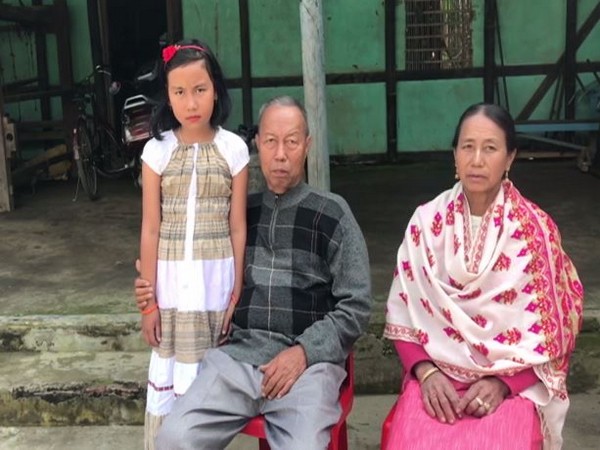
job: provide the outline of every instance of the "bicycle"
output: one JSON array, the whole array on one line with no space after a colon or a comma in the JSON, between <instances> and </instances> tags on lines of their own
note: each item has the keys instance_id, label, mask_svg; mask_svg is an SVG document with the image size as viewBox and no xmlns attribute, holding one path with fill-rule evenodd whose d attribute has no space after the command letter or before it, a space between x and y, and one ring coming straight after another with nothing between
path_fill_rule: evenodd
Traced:
<instances>
[{"instance_id":1,"label":"bicycle","mask_svg":"<svg viewBox=\"0 0 600 450\"><path fill-rule=\"evenodd\" d=\"M107 76L111 80L111 72L98 65L93 72L87 76L77 85L73 100L77 106L78 112L72 132L73 153L78 173L78 181L74 200L77 199L79 184L83 188L90 200L98 199L98 174L108 178L117 177L129 171L135 176L135 171L138 166L137 156L128 151L128 146L124 145L123 141L117 138L117 134L113 127L100 115L95 92L94 80L97 75ZM111 95L117 93L121 85L111 81L109 92Z\"/></svg>"}]
</instances>

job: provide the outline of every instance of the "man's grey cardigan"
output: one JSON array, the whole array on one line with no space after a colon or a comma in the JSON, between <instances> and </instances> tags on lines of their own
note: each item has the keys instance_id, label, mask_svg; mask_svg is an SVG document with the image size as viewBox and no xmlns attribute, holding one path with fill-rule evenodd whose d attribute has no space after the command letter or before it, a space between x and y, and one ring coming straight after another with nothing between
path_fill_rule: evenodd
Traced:
<instances>
[{"instance_id":1,"label":"man's grey cardigan","mask_svg":"<svg viewBox=\"0 0 600 450\"><path fill-rule=\"evenodd\" d=\"M308 366L320 362L343 363L357 338L366 330L372 307L369 261L365 242L361 231L346 201L338 195L319 191L302 182L284 194L277 195L269 191L249 196L247 212L248 229L243 292L235 312L230 342L219 348L235 359L257 366L268 362L280 352L299 343L305 350Z\"/></svg>"}]
</instances>

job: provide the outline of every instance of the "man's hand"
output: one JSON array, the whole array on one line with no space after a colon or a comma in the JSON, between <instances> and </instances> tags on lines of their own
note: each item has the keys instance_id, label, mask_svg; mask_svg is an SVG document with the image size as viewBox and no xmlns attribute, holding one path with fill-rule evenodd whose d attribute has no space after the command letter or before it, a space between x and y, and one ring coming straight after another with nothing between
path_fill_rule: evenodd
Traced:
<instances>
[{"instance_id":1,"label":"man's hand","mask_svg":"<svg viewBox=\"0 0 600 450\"><path fill-rule=\"evenodd\" d=\"M264 374L262 385L262 395L270 400L282 397L287 394L301 374L305 371L307 366L306 355L301 345L296 345L281 352L268 363L258 367Z\"/></svg>"},{"instance_id":2,"label":"man's hand","mask_svg":"<svg viewBox=\"0 0 600 450\"><path fill-rule=\"evenodd\" d=\"M155 297L154 290L150 283L146 280L141 278L138 276L135 280L134 284L135 290L136 304L138 309L142 310L146 308L149 304L155 301ZM135 265L136 269L140 274L140 261L141 260L137 259Z\"/></svg>"},{"instance_id":3,"label":"man's hand","mask_svg":"<svg viewBox=\"0 0 600 450\"><path fill-rule=\"evenodd\" d=\"M452 424L459 418L461 418L459 407L459 396L456 390L448 378L441 371L437 371L429 376L421 385L421 393L424 406L427 413L433 418L437 418L440 422ZM415 373L419 379L423 376L422 374L435 366L430 362L423 362L418 364L415 369Z\"/></svg>"},{"instance_id":4,"label":"man's hand","mask_svg":"<svg viewBox=\"0 0 600 450\"><path fill-rule=\"evenodd\" d=\"M498 408L510 391L507 385L502 381L495 377L491 376L482 378L471 385L460 401L458 407L460 411L464 411L467 415L478 417L482 417L493 413Z\"/></svg>"}]
</instances>

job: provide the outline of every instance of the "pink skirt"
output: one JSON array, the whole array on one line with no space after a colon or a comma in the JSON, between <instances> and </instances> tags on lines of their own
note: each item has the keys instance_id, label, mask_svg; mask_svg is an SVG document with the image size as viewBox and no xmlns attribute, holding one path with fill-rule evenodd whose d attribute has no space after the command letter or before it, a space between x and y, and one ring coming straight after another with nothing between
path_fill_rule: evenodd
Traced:
<instances>
[{"instance_id":1,"label":"pink skirt","mask_svg":"<svg viewBox=\"0 0 600 450\"><path fill-rule=\"evenodd\" d=\"M531 401L517 396L506 399L492 415L479 418L465 416L451 425L442 423L428 415L423 405L419 383L414 379L406 382L405 388L398 401L392 423L387 450L538 450L542 448L543 439L539 418L534 405ZM459 395L463 394L466 389L461 389Z\"/></svg>"}]
</instances>

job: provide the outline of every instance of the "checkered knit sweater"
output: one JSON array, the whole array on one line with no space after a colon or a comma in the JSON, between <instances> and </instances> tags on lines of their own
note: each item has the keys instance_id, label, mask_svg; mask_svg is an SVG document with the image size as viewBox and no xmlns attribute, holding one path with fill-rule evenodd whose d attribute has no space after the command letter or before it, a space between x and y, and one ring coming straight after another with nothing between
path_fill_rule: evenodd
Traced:
<instances>
[{"instance_id":1,"label":"checkered knit sweater","mask_svg":"<svg viewBox=\"0 0 600 450\"><path fill-rule=\"evenodd\" d=\"M354 342L366 330L372 306L368 254L362 233L347 203L339 195L317 191L304 182L282 195L276 195L269 191L249 196L248 204L248 230L243 293L235 312L231 341L220 348L235 359L257 366L266 363L284 349L297 344L303 345L309 365L320 362L343 363Z\"/></svg>"}]
</instances>

